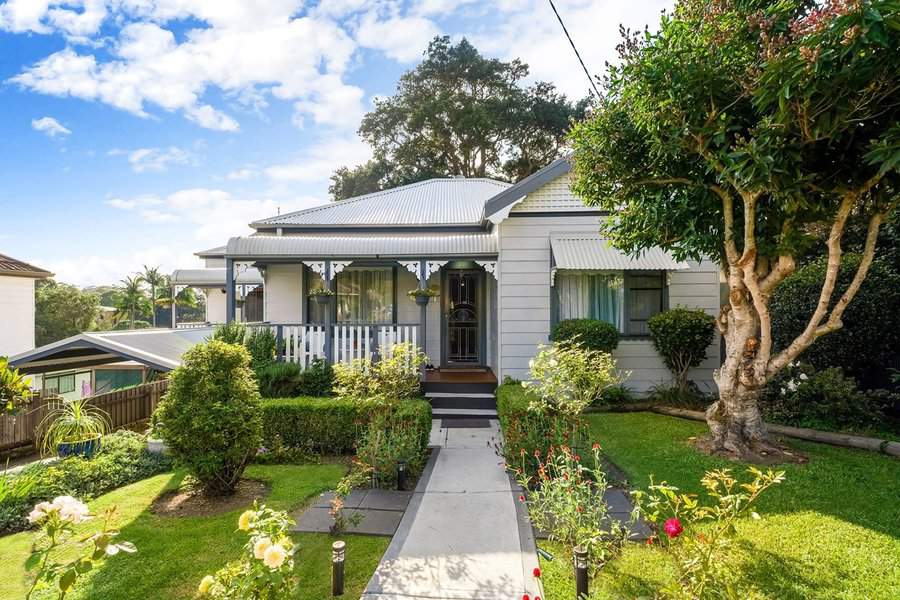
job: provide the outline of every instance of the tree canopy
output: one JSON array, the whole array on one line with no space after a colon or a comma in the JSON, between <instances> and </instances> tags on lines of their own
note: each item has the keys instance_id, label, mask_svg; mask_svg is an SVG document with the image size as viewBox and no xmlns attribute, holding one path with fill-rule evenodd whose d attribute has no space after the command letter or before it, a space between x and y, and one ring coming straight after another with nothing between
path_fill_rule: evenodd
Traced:
<instances>
[{"instance_id":1,"label":"tree canopy","mask_svg":"<svg viewBox=\"0 0 900 600\"><path fill-rule=\"evenodd\" d=\"M726 362L718 373L720 399L707 414L718 448L739 451L766 437L753 399L766 382L817 338L839 328L843 312L856 293L872 262L879 226L897 203L900 154L900 4L895 0L782 0L681 0L672 13L663 16L658 33L627 34L620 47L621 63L610 68L604 83L604 96L593 118L574 130L576 190L590 204L616 212L602 228L617 247L633 253L658 245L680 258L716 258L727 277L730 295L718 322L727 342ZM797 260L825 230L827 267L818 302L799 335L780 351L774 352L769 301L774 289L794 270ZM852 214L867 223L859 265L846 289L834 298L844 230Z\"/></svg>"},{"instance_id":2,"label":"tree canopy","mask_svg":"<svg viewBox=\"0 0 900 600\"><path fill-rule=\"evenodd\" d=\"M99 314L99 298L94 294L83 292L74 286L57 282L53 279L37 280L35 295L35 342L38 347L92 329Z\"/></svg>"},{"instance_id":3,"label":"tree canopy","mask_svg":"<svg viewBox=\"0 0 900 600\"><path fill-rule=\"evenodd\" d=\"M560 155L571 120L582 118L588 101L571 102L550 83L540 82L524 88L522 81L528 76L528 66L518 59L507 62L483 57L466 38L454 45L447 36L432 39L421 64L401 76L395 96L376 100L374 110L364 116L358 133L373 149L374 159L365 164L350 168L344 167L335 172L329 190L336 200L429 178L457 175L468 177L490 177L516 181L544 166Z\"/></svg>"}]
</instances>

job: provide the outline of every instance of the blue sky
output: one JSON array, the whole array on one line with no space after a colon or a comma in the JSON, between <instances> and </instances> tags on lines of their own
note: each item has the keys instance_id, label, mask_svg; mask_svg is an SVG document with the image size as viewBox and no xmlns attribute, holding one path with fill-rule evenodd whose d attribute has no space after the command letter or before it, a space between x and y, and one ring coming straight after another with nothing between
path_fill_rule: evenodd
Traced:
<instances>
[{"instance_id":1,"label":"blue sky","mask_svg":"<svg viewBox=\"0 0 900 600\"><path fill-rule=\"evenodd\" d=\"M589 85L545 0L423 0L419 2L340 0L306 3L295 0L7 0L0 8L0 251L55 271L59 280L82 285L112 283L147 264L171 269L198 265L192 252L224 244L230 236L248 234L247 221L327 202L328 177L336 167L364 162L370 152L354 133L374 97L391 94L401 73L413 67L433 35L467 36L487 55L508 59L518 57L531 65L531 80L552 81L572 97L584 97ZM667 1L561 0L555 2L590 68L598 72L614 56L620 22L633 29L655 24Z\"/></svg>"}]
</instances>

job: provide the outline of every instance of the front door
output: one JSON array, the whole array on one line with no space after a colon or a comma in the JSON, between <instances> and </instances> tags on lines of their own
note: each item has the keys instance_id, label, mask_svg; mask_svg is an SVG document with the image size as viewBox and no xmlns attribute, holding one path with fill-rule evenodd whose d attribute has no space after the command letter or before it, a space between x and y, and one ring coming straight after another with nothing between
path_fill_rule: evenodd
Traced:
<instances>
[{"instance_id":1,"label":"front door","mask_svg":"<svg viewBox=\"0 0 900 600\"><path fill-rule=\"evenodd\" d=\"M475 366L481 364L481 294L480 285L483 272L479 270L454 269L446 271L444 304L445 318L445 362L447 366Z\"/></svg>"}]
</instances>

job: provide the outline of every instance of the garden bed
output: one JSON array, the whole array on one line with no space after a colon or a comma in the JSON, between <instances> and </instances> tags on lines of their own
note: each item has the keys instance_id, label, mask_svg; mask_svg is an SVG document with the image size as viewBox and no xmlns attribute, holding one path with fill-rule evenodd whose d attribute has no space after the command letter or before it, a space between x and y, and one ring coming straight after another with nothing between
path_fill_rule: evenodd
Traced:
<instances>
[{"instance_id":1,"label":"garden bed","mask_svg":"<svg viewBox=\"0 0 900 600\"><path fill-rule=\"evenodd\" d=\"M158 516L150 508L159 495L178 488L183 476L169 472L121 488L98 498L89 505L95 512L113 504L118 507L117 525L121 528L121 537L136 544L137 554L111 556L101 567L86 575L87 579L69 599L112 598L120 600L155 598L160 600L189 598L193 596L202 577L238 557L245 539L235 533L235 522L246 504L221 515L185 517ZM245 473L247 478L263 481L271 488L265 504L277 510L292 510L304 505L321 492L334 487L347 468L341 464L250 466ZM297 544L296 570L301 582L297 599L319 600L330 596L330 547L335 538L319 534L295 534L294 538ZM358 597L377 565L388 543L386 538L347 535L340 538L347 542L347 577L345 597ZM20 598L24 596L26 575L25 563L29 555L34 533L23 532L0 539L0 562L7 566L0 581L0 598Z\"/></svg>"}]
</instances>

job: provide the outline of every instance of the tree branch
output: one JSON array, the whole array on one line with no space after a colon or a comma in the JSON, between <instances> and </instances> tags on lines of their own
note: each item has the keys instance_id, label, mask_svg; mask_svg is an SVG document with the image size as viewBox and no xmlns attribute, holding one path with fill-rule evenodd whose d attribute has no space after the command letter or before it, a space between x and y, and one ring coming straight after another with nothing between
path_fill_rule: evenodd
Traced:
<instances>
[{"instance_id":1,"label":"tree branch","mask_svg":"<svg viewBox=\"0 0 900 600\"><path fill-rule=\"evenodd\" d=\"M729 265L736 265L739 259L739 255L734 238L734 220L733 199L730 193L718 185L713 185L709 188L718 195L722 199L724 226L724 246L726 255Z\"/></svg>"}]
</instances>

